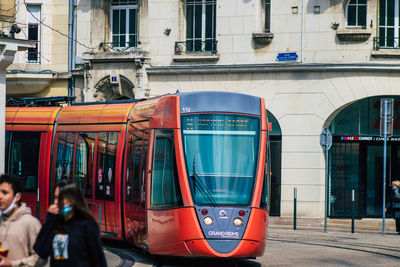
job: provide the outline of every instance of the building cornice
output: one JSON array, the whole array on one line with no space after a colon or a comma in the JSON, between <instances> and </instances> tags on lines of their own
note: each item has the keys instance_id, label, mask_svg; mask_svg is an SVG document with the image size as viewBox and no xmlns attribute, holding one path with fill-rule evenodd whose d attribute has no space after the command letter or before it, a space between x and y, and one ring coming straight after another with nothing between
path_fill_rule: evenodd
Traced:
<instances>
[{"instance_id":1,"label":"building cornice","mask_svg":"<svg viewBox=\"0 0 400 267\"><path fill-rule=\"evenodd\" d=\"M300 63L296 64L280 64L246 64L224 65L202 65L198 64L188 65L152 66L147 68L146 71L148 75L163 74L199 74L244 73L280 72L329 72L352 71L362 71L364 72L369 71L400 72L400 64L359 63L339 64L332 63L326 64L304 64Z\"/></svg>"}]
</instances>

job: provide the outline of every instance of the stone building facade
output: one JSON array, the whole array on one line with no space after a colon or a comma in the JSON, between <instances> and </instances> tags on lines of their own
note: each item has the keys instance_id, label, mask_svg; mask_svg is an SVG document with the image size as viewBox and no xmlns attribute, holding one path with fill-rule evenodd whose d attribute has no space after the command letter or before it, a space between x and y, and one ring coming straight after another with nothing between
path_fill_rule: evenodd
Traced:
<instances>
[{"instance_id":1,"label":"stone building facade","mask_svg":"<svg viewBox=\"0 0 400 267\"><path fill-rule=\"evenodd\" d=\"M1 0L0 10L4 6L3 10L13 13L11 17L0 19L2 22L2 34L7 37L19 39L30 40L32 47L25 51L17 52L13 63L7 69L7 97L25 97L56 96L68 94L68 79L70 79L68 64L69 55L68 50L68 1L60 0L27 0L23 1L15 0ZM13 27L16 30L12 32Z\"/></svg>"},{"instance_id":2,"label":"stone building facade","mask_svg":"<svg viewBox=\"0 0 400 267\"><path fill-rule=\"evenodd\" d=\"M329 217L349 217L351 189L356 189L357 218L378 217L381 185L380 143L376 124L363 122L376 117L376 104L382 96L394 97L397 104L399 94L400 68L396 65L400 56L397 30L399 26L398 12L390 13L399 9L399 0L292 0L288 1L266 0L231 1L227 0L124 0L99 1L80 0L77 5L78 13L78 40L93 49L89 51L82 46L77 47L77 55L81 64L77 79L83 79L84 88L76 88L76 94L81 95L83 101L108 100L129 97L139 98L169 93L205 90L232 91L264 97L273 127L271 138L273 146L273 177L271 214L289 218L293 213L293 187L298 189L298 216L306 218L323 218L325 210L325 188L329 187ZM334 142L330 153L328 185L325 183L325 156L320 144L320 134L323 128L330 128ZM388 180L396 178L397 142L390 142L393 167L388 175ZM360 116L353 121L346 121L346 113L353 114L357 107L358 113L367 112L370 116ZM353 140L359 136L372 137L371 141ZM394 125L395 136L399 129Z\"/></svg>"},{"instance_id":3,"label":"stone building facade","mask_svg":"<svg viewBox=\"0 0 400 267\"><path fill-rule=\"evenodd\" d=\"M388 183L400 176L395 166L400 160L400 146L396 138L400 135L400 91L398 87L400 79L399 12L400 0L238 0L77 0L72 2L76 41L73 50L74 63L71 68L74 92L80 102L99 101L130 98L145 98L168 93L198 91L231 91L264 97L273 128L271 133L273 176L271 214L283 217L293 216L293 189L298 188L298 217L323 219L325 210L325 191L328 187L328 216L332 218L350 218L351 191L355 190L356 218L379 218L382 204L382 142L379 136L379 100L383 97L393 98L395 103L393 138L389 140ZM326 167L324 153L320 145L320 132L327 127L333 134L333 144L329 154L329 163ZM328 170L328 183L325 182L325 166Z\"/></svg>"}]
</instances>

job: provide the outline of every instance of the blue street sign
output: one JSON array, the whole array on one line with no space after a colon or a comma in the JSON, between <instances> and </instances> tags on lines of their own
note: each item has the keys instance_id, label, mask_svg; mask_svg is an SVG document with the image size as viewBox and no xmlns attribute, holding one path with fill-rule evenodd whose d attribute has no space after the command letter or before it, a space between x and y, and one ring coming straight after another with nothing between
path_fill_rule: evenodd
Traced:
<instances>
[{"instance_id":1,"label":"blue street sign","mask_svg":"<svg viewBox=\"0 0 400 267\"><path fill-rule=\"evenodd\" d=\"M278 53L278 56L276 57L277 61L281 62L296 61L297 61L298 57L297 53L295 52L291 52L289 53Z\"/></svg>"}]
</instances>

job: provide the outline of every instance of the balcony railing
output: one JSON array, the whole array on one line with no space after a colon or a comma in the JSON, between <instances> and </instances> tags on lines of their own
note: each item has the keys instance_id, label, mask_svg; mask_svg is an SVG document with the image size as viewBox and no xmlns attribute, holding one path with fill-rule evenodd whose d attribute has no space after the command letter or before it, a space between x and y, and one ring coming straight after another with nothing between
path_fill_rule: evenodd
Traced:
<instances>
[{"instance_id":1,"label":"balcony railing","mask_svg":"<svg viewBox=\"0 0 400 267\"><path fill-rule=\"evenodd\" d=\"M175 55L194 54L198 54L203 55L208 54L215 55L217 52L217 42L214 38L209 40L189 40L185 41L175 42Z\"/></svg>"},{"instance_id":2,"label":"balcony railing","mask_svg":"<svg viewBox=\"0 0 400 267\"><path fill-rule=\"evenodd\" d=\"M400 38L398 37L374 37L373 42L374 50L387 49L400 49Z\"/></svg>"},{"instance_id":3,"label":"balcony railing","mask_svg":"<svg viewBox=\"0 0 400 267\"><path fill-rule=\"evenodd\" d=\"M35 47L33 48L28 48L27 52L26 53L26 57L27 63L40 63L41 59L40 50L40 43L38 40L37 43Z\"/></svg>"},{"instance_id":4,"label":"balcony railing","mask_svg":"<svg viewBox=\"0 0 400 267\"><path fill-rule=\"evenodd\" d=\"M137 50L138 46L138 45L142 44L139 42L132 41L128 42L112 42L100 43L99 48L103 50L105 52L111 51L118 52L133 51Z\"/></svg>"}]
</instances>

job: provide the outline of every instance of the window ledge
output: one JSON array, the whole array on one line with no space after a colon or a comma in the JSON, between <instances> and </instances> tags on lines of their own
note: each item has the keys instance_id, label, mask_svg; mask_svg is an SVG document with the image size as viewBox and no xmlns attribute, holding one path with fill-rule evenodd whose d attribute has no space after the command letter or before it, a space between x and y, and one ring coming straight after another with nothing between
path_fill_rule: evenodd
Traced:
<instances>
[{"instance_id":1,"label":"window ledge","mask_svg":"<svg viewBox=\"0 0 400 267\"><path fill-rule=\"evenodd\" d=\"M336 35L340 41L345 42L362 42L368 40L371 35L371 32L367 30L359 29L348 29L350 30L346 30L338 31L337 30Z\"/></svg>"},{"instance_id":2,"label":"window ledge","mask_svg":"<svg viewBox=\"0 0 400 267\"><path fill-rule=\"evenodd\" d=\"M117 61L134 60L138 58L143 58L144 56L144 52L140 50L139 50L134 51L114 52L104 52L100 51L92 52L84 52L83 55L83 59L88 61L97 62Z\"/></svg>"},{"instance_id":3,"label":"window ledge","mask_svg":"<svg viewBox=\"0 0 400 267\"><path fill-rule=\"evenodd\" d=\"M206 55L199 53L201 54L193 54L175 55L173 56L173 60L177 62L200 61L218 61L219 59L219 54L211 55L206 54Z\"/></svg>"},{"instance_id":4,"label":"window ledge","mask_svg":"<svg viewBox=\"0 0 400 267\"><path fill-rule=\"evenodd\" d=\"M252 37L255 43L260 44L268 45L273 40L274 36L274 34L272 33L252 33Z\"/></svg>"},{"instance_id":5,"label":"window ledge","mask_svg":"<svg viewBox=\"0 0 400 267\"><path fill-rule=\"evenodd\" d=\"M390 58L400 58L400 49L379 49L381 50L376 50L371 52L371 56L375 57Z\"/></svg>"}]
</instances>

